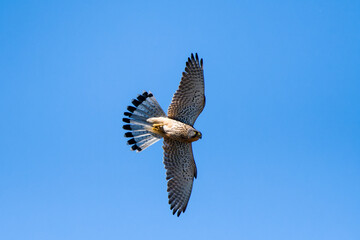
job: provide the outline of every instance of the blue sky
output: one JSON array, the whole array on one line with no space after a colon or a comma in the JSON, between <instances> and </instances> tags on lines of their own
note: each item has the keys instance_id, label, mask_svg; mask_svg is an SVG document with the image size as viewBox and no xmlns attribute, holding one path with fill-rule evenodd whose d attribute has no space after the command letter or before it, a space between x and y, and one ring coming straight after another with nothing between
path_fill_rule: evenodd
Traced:
<instances>
[{"instance_id":1,"label":"blue sky","mask_svg":"<svg viewBox=\"0 0 360 240\"><path fill-rule=\"evenodd\" d=\"M212 239L282 240L297 239L360 239L360 1L96 1L0 1L0 235L1 239ZM158 143L138 154L130 151L123 136L122 114L133 97L145 90L151 91L166 110L177 87L187 58L191 52L197 52L204 60L207 105L194 126L203 133L203 139L193 144L198 173L186 213L178 218L172 215L167 202L165 171L162 162L162 142Z\"/></svg>"}]
</instances>

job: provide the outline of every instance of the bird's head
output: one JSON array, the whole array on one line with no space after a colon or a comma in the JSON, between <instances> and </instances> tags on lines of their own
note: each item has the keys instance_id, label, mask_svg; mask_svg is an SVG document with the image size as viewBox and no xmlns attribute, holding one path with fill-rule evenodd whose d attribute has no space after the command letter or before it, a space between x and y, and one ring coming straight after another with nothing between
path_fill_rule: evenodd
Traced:
<instances>
[{"instance_id":1,"label":"bird's head","mask_svg":"<svg viewBox=\"0 0 360 240\"><path fill-rule=\"evenodd\" d=\"M190 142L196 141L202 138L202 136L201 132L194 129L190 129L188 132L188 138Z\"/></svg>"}]
</instances>

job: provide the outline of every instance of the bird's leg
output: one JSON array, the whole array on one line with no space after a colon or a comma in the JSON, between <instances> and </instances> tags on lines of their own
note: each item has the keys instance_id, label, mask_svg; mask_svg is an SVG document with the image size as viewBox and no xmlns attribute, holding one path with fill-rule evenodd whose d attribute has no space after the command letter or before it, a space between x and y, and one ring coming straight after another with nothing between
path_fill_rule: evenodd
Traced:
<instances>
[{"instance_id":1,"label":"bird's leg","mask_svg":"<svg viewBox=\"0 0 360 240\"><path fill-rule=\"evenodd\" d=\"M153 128L152 128L154 132L158 133L162 133L163 131L162 126L163 128L163 124L158 123L154 123L156 124L153 124Z\"/></svg>"},{"instance_id":2,"label":"bird's leg","mask_svg":"<svg viewBox=\"0 0 360 240\"><path fill-rule=\"evenodd\" d=\"M164 128L163 128L165 124L164 119L163 117L153 117L155 118L151 118L147 119L147 122L151 123L152 125L151 131L154 133L158 134L162 136L164 136Z\"/></svg>"}]
</instances>

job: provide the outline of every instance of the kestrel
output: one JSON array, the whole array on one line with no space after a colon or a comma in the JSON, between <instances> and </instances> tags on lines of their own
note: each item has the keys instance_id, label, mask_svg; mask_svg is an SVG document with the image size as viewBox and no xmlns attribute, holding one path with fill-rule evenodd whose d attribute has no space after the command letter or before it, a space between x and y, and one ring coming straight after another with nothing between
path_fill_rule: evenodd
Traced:
<instances>
[{"instance_id":1,"label":"kestrel","mask_svg":"<svg viewBox=\"0 0 360 240\"><path fill-rule=\"evenodd\" d=\"M129 118L123 118L123 121L128 124L123 125L123 129L130 131L125 133L125 137L131 138L127 142L131 147L132 150L141 151L163 138L164 140L164 163L166 171L167 189L170 207L174 214L178 216L185 211L191 194L194 177L197 178L197 170L192 151L192 142L196 141L202 138L201 132L195 129L193 126L197 118L202 111L205 105L203 65L203 58L199 62L198 54L191 54L191 58L188 58L178 89L175 93L169 106L167 116L151 92L144 92L132 101L133 106L126 107L128 111L123 114Z\"/></svg>"}]
</instances>

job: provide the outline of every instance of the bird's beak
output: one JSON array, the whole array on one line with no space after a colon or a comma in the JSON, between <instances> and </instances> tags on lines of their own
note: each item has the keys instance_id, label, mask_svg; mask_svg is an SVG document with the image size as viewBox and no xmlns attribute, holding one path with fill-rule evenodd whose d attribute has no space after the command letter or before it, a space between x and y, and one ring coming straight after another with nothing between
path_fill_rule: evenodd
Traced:
<instances>
[{"instance_id":1,"label":"bird's beak","mask_svg":"<svg viewBox=\"0 0 360 240\"><path fill-rule=\"evenodd\" d=\"M202 139L202 135L203 134L199 133L199 138Z\"/></svg>"}]
</instances>

